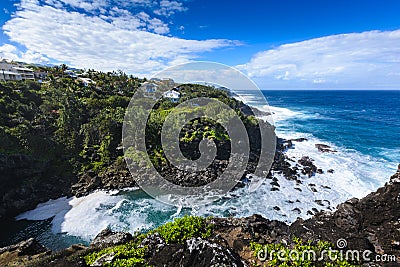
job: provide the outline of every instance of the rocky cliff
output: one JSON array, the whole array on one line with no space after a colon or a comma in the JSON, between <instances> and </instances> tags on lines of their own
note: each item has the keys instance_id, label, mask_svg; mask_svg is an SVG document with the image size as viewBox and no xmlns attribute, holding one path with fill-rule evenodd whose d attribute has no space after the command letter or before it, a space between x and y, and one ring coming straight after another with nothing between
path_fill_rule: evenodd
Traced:
<instances>
[{"instance_id":1,"label":"rocky cliff","mask_svg":"<svg viewBox=\"0 0 400 267\"><path fill-rule=\"evenodd\" d=\"M22 242L16 245L0 249L0 266L80 266L108 266L124 255L130 255L137 260L135 265L140 266L150 265L155 266L247 266L268 264L257 258L253 245L283 244L289 248L295 248L293 237L303 240L307 240L309 245L316 244L318 240L324 240L332 244L332 248L346 250L369 251L367 258L363 257L356 261L350 261L351 265L347 265L343 263L329 266L400 266L400 164L398 170L383 187L361 199L351 199L338 206L336 212L321 212L307 220L299 219L289 226L282 222L267 219L257 215L245 218L209 218L204 220L201 229L196 230L194 225L180 225L168 234L166 226L160 230L143 235L135 236L125 233L115 233L109 230L105 230L98 235L89 247L75 245L65 250L55 253L50 252L32 240ZM131 249L130 254L124 254L119 249ZM317 262L312 266L325 266ZM170 242L177 239L181 242Z\"/></svg>"},{"instance_id":2,"label":"rocky cliff","mask_svg":"<svg viewBox=\"0 0 400 267\"><path fill-rule=\"evenodd\" d=\"M44 202L50 199L54 199L64 195L71 195L70 189L76 178L72 173L68 161L62 163L51 160L39 160L31 156L22 154L16 154L12 155L0 154L0 220L9 219L24 211L35 208L38 203Z\"/></svg>"}]
</instances>

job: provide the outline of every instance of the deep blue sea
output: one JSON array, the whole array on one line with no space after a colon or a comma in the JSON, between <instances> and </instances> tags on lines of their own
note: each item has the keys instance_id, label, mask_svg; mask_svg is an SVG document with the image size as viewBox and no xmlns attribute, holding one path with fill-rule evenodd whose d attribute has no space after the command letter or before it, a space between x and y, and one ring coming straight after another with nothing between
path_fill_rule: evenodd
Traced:
<instances>
[{"instance_id":1,"label":"deep blue sea","mask_svg":"<svg viewBox=\"0 0 400 267\"><path fill-rule=\"evenodd\" d=\"M260 106L264 103L256 98L251 91L242 91L239 95L249 104L272 112L278 136L289 139L302 137L308 140L303 142L294 142L294 149L287 150L286 155L295 162L303 156L310 156L316 166L323 169L324 173L309 177L301 177L303 184L297 186L294 181L288 181L278 173L274 173L280 184L280 191L271 191L271 184L266 180L256 191L251 192L246 188L241 188L230 193L221 200L195 210L169 206L151 198L137 188L119 192L97 192L81 198L61 198L41 204L34 210L26 212L17 217L19 221L7 226L2 226L1 233L3 245L30 237L34 237L47 246L54 249L60 249L77 242L87 243L99 232L106 227L131 232L148 230L184 214L243 217L257 213L271 219L276 219L289 223L294 221L297 217L308 218L307 211L313 208L329 210L334 210L336 205L352 197L362 197L382 186L396 170L400 160L400 91L263 91L270 107ZM314 146L319 143L330 145L337 153L321 153ZM322 200L325 206L316 205L315 200ZM328 173L327 169L333 169L334 173Z\"/></svg>"},{"instance_id":2,"label":"deep blue sea","mask_svg":"<svg viewBox=\"0 0 400 267\"><path fill-rule=\"evenodd\" d=\"M263 91L270 105L285 108L299 113L299 115L291 117L284 124L280 125L280 131L288 131L309 133L322 140L328 140L336 145L349 149L353 149L363 154L387 160L390 162L400 163L400 91Z\"/></svg>"}]
</instances>

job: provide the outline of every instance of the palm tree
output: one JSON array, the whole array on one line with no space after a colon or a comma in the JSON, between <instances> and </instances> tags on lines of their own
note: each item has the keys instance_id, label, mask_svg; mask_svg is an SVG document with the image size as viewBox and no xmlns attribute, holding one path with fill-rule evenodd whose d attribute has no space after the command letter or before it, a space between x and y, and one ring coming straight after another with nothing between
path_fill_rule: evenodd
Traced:
<instances>
[{"instance_id":1,"label":"palm tree","mask_svg":"<svg viewBox=\"0 0 400 267\"><path fill-rule=\"evenodd\" d=\"M61 64L60 67L61 72L61 76L64 77L64 74L65 72L68 68L69 67L65 64Z\"/></svg>"}]
</instances>

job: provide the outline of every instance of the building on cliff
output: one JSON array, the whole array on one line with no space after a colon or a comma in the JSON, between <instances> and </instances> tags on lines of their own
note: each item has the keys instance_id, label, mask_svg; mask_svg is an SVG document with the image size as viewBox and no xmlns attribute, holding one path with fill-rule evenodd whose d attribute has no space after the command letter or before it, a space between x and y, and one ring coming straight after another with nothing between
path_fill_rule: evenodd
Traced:
<instances>
[{"instance_id":1,"label":"building on cliff","mask_svg":"<svg viewBox=\"0 0 400 267\"><path fill-rule=\"evenodd\" d=\"M163 96L166 98L168 98L173 102L175 103L179 101L180 97L180 93L174 90L169 90L165 92L164 92Z\"/></svg>"},{"instance_id":2,"label":"building on cliff","mask_svg":"<svg viewBox=\"0 0 400 267\"><path fill-rule=\"evenodd\" d=\"M33 70L25 67L17 63L8 61L4 59L0 62L0 80L7 81L29 80L33 80L35 79L34 72Z\"/></svg>"}]
</instances>

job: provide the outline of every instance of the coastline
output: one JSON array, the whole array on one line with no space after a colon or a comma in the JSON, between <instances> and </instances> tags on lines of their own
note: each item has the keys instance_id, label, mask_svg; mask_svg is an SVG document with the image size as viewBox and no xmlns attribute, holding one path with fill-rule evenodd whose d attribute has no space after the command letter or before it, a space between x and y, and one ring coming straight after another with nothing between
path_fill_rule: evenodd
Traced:
<instances>
[{"instance_id":1,"label":"coastline","mask_svg":"<svg viewBox=\"0 0 400 267\"><path fill-rule=\"evenodd\" d=\"M311 156L300 148L307 143L308 151L312 148L314 155L324 155L329 158L338 154L337 148L328 143L310 142L303 136L284 136L288 139L278 138L275 162L272 171L274 175L269 175L265 183L267 185L261 193L271 195L271 198L276 198L278 194L282 195L280 204L272 205L270 199L258 200L258 207L270 210L276 214L290 214L291 216L279 220L285 225L290 225L299 221L297 217L302 217L304 221L323 211L336 211L336 205L346 201L345 194L338 196L329 185L338 182L333 180L329 181L330 173L335 173L339 170L323 166ZM126 204L124 197L120 198L116 197L115 201L107 202L110 195L104 192L115 192L134 185L127 169L117 163L100 176L95 175L91 172L85 173L75 185L72 192L65 196L63 200L57 199L49 203L42 203L42 208L46 210L55 202L60 201L60 205L67 208L57 208L55 213L50 213L43 217L37 217L41 212L35 209L19 215L18 217L33 220L38 219L57 220L50 223L52 228L56 228L58 233L65 232L75 233L65 229L78 229L77 224L72 224L63 229L68 222L63 220L65 214L72 209L75 209L74 216L69 218L69 222L82 217L85 213L89 216L93 215L90 210L84 210L77 212L75 203L84 203L87 196L91 198L93 194L105 194L102 199L98 199L88 206L95 206L101 212L118 211L122 205ZM76 236L85 236L84 240L88 245L100 231L110 226L110 221L89 221L90 224L98 226L89 233L75 232ZM260 212L248 209L248 215L240 216L236 213L227 213L225 217L247 217ZM236 194L246 202L246 195L233 191L230 197L233 202ZM146 228L146 220L138 222L143 232L149 230L157 225ZM245 179L236 190L246 190L246 184ZM180 211L171 211L168 216L167 221ZM298 192L298 196L294 198L289 197L294 192ZM111 205L110 209L102 210L101 206L106 206ZM200 215L209 216L207 209L203 214L201 210ZM128 225L133 234L132 225ZM319 175L328 174L325 178ZM118 231L125 229L111 229ZM254 204L249 201L249 206ZM336 198L336 202L331 200ZM69 205L72 200L73 205ZM258 115L266 115L262 113Z\"/></svg>"},{"instance_id":2,"label":"coastline","mask_svg":"<svg viewBox=\"0 0 400 267\"><path fill-rule=\"evenodd\" d=\"M85 236L85 241L90 242L94 236L104 228L113 223L118 224L115 220L110 221L106 219L99 222L93 221L90 216L97 218L120 208L120 204L127 200L123 195L118 195L119 192L126 191L131 188L133 179L129 179L129 183L127 188L125 183L118 183L122 179L117 175L105 177L111 178L112 186L101 186L104 182L98 183L96 187L89 183L79 188L77 183L72 187L80 189L78 194L47 200L41 203L35 208L19 214L16 218L18 220L45 220L52 219L52 229L57 229L58 234L65 231L72 235ZM286 223L292 223L297 217L308 218L318 211L335 209L334 203L327 199L318 200L314 195L323 190L330 191L330 186L320 187L321 182L317 185L313 184L307 180L319 173L327 172L330 170L323 170L313 164L313 159L307 156L302 157L296 164L285 154L289 149L295 149L295 144L306 140L302 139L288 140L277 138L277 149L273 165L269 173L265 179L264 183L268 185L264 190L268 190L273 198L281 194L287 197L281 197L282 202L288 201L292 203L293 207L286 211L277 205L264 207L283 214L287 212L292 214L292 219L286 216ZM89 235L77 231L77 226L73 221L79 218L84 218L88 221L98 225L96 229L91 231ZM237 194L245 197L248 184L248 180L244 178L231 193L233 195ZM101 209L99 205L113 207L110 211L105 210L106 213L92 214L89 207L97 207ZM297 200L289 196L290 192L298 192ZM68 213L76 214L67 220L64 215ZM71 225L66 228L62 229L61 223ZM79 210L86 205L89 210ZM304 202L304 209L297 206L302 204L301 202ZM132 233L138 229L131 229ZM262 190L261 194L268 193ZM203 216L209 216L209 214L203 214ZM311 202L313 198L317 201ZM81 229L83 232L88 230ZM142 229L149 229L145 227Z\"/></svg>"},{"instance_id":3,"label":"coastline","mask_svg":"<svg viewBox=\"0 0 400 267\"><path fill-rule=\"evenodd\" d=\"M146 244L150 244L145 260L155 266L194 266L190 263L196 263L196 266L207 266L218 263L230 266L246 266L263 263L252 251L250 243L254 242L261 245L265 244L285 242L291 244L294 237L304 240L308 240L312 243L318 240L325 240L334 244L339 240L345 240L347 250L370 251L367 259L376 259L385 255L390 256L390 261L376 262L374 266L397 266L400 261L400 234L397 230L400 213L400 201L393 201L400 193L400 163L398 170L383 187L361 199L351 199L339 205L335 212L319 212L307 220L299 219L289 225L279 221L266 219L259 215L255 215L245 218L208 218L206 224L212 226L212 232L209 237L201 238L187 239L183 245L166 244L160 236L152 234L148 235ZM87 266L83 260L83 256L105 248L127 243L135 238L129 234L105 230L98 235L88 248L78 244L56 253L52 252L40 245L34 240L28 240L15 245L0 249L0 263L5 264L52 266ZM103 257L98 263L112 262L115 257ZM370 261L363 259L358 262L366 266L372 266Z\"/></svg>"},{"instance_id":4,"label":"coastline","mask_svg":"<svg viewBox=\"0 0 400 267\"><path fill-rule=\"evenodd\" d=\"M313 161L321 156L327 158L338 157L335 147L317 142L318 146L314 146L315 139L309 140L300 134L290 139L286 133L287 139L278 138L278 149L275 165L272 169L274 176L269 175L262 190L257 197L260 205L247 198L245 189L246 183L241 183L244 188L240 188L230 196L231 200L224 204L220 211L210 212L210 208L200 211L201 216L224 216L245 217L254 214L263 214L269 218L277 219L291 224L299 217L306 219L321 210L334 211L337 205L352 197L354 192L345 193L353 187L345 184L341 185L342 192L333 190L338 184L339 180L332 178L338 176L342 167L334 168L325 164L321 165L321 160ZM73 187L72 192L67 195L61 195L60 197L67 197L68 201L61 201L61 206L67 206L67 209L53 209L51 203L47 203L48 215L41 219L50 219L60 213L59 217L74 208L67 203L72 200L73 196L78 197L77 202L85 201L85 196L94 192L121 190L127 187L135 186L126 167L112 165L102 176L93 176L92 172L85 174ZM63 230L59 222L54 223L58 233L64 232L83 237L86 242L90 242L98 232L108 225L122 225L119 227L129 227L132 233L138 230L144 231L150 229L145 226L145 220L139 224L129 225L133 218L126 218L127 222L119 223L112 217L108 217L111 211L103 210L101 206L95 205L100 212L96 214L89 210L83 211L80 215L77 210L73 213L78 219L87 216L106 216L106 218L92 223L100 225L97 229L86 232L76 230L76 224L72 223L73 217L64 223ZM119 202L126 204L125 197L108 200L107 194L97 201L103 206L112 205L112 212L121 211ZM249 209L245 214L232 212L226 213L224 209L231 210L230 203L234 201L236 195L240 195L242 203L249 202L241 209ZM30 217L26 215L25 219L36 220L35 207L30 203ZM278 117L278 121L287 119L277 112L283 111L272 106L272 110ZM368 192L360 191L357 197L364 197ZM176 214L177 210L170 210L169 215ZM299 116L293 110L289 116ZM288 116L288 111L284 110L284 116ZM39 202L43 204L49 199ZM19 212L19 218L24 218ZM271 195L266 199L264 195ZM263 111L259 115L265 115ZM147 204L151 210L151 204ZM87 221L93 221L88 217ZM323 146L327 146L324 151ZM113 228L117 230L122 228ZM306 149L302 148L306 145ZM313 154L309 154L311 150Z\"/></svg>"}]
</instances>

